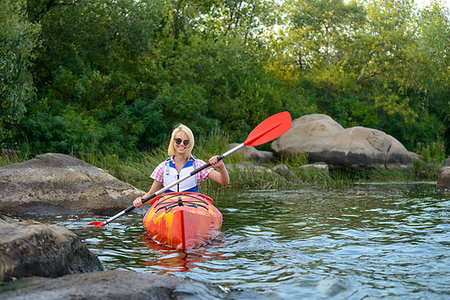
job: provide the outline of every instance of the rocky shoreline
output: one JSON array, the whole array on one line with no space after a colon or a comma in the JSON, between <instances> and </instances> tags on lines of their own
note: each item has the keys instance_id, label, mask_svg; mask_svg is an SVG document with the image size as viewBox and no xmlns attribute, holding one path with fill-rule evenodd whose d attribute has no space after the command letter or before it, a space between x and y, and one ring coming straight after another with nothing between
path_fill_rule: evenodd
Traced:
<instances>
[{"instance_id":1,"label":"rocky shoreline","mask_svg":"<svg viewBox=\"0 0 450 300\"><path fill-rule=\"evenodd\" d=\"M97 256L89 251L76 234L64 228L58 226L45 224L31 220L17 220L4 216L0 216L0 253L1 257L0 282L14 280L20 278L32 276L57 277L69 274L83 273L97 271L103 271L103 267Z\"/></svg>"},{"instance_id":2,"label":"rocky shoreline","mask_svg":"<svg viewBox=\"0 0 450 300\"><path fill-rule=\"evenodd\" d=\"M437 188L443 193L449 193L450 191L450 156L445 162L443 166L440 171L437 184Z\"/></svg>"},{"instance_id":3,"label":"rocky shoreline","mask_svg":"<svg viewBox=\"0 0 450 300\"><path fill-rule=\"evenodd\" d=\"M21 299L121 299L181 299L186 298L199 299L196 286L193 283L174 277L129 271L117 270L111 270L107 271L66 275L58 278L32 277L25 278L20 281L13 284L9 284L9 290L0 293L2 299L16 300Z\"/></svg>"}]
</instances>

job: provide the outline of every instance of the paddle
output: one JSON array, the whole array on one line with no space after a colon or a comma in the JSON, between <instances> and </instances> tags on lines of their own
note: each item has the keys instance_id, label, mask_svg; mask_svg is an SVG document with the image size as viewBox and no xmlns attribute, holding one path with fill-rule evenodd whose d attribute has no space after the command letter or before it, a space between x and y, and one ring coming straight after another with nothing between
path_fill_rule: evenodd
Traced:
<instances>
[{"instance_id":1,"label":"paddle","mask_svg":"<svg viewBox=\"0 0 450 300\"><path fill-rule=\"evenodd\" d=\"M245 142L224 153L218 157L218 161L221 160L245 146L257 146L278 138L280 136L290 129L292 121L289 112L285 111L274 115L268 118L261 123L250 133ZM210 162L206 164L167 186L161 189L149 196L143 199L142 204L152 199L168 190L172 187L201 171L211 166ZM109 223L136 208L132 205L104 222L92 222L87 225L104 226Z\"/></svg>"}]
</instances>

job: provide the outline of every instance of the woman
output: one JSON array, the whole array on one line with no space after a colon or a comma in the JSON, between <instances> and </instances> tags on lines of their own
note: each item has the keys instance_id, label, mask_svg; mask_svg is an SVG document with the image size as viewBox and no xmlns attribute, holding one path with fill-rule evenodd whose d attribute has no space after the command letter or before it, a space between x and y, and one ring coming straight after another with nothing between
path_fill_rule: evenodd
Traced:
<instances>
[{"instance_id":1,"label":"woman","mask_svg":"<svg viewBox=\"0 0 450 300\"><path fill-rule=\"evenodd\" d=\"M133 203L134 207L140 207L143 205L142 200L150 195L172 183L204 165L204 161L197 159L191 155L192 150L194 146L194 137L192 132L187 126L180 124L173 130L168 149L169 158L165 161L159 164L152 173L151 177L154 181L149 191L144 195L135 199ZM176 185L166 192L188 191L197 192L199 183L209 178L218 183L225 185L229 184L230 180L227 170L223 162L218 160L218 156L214 156L208 161L212 166L199 172ZM212 169L217 167L219 171Z\"/></svg>"}]
</instances>

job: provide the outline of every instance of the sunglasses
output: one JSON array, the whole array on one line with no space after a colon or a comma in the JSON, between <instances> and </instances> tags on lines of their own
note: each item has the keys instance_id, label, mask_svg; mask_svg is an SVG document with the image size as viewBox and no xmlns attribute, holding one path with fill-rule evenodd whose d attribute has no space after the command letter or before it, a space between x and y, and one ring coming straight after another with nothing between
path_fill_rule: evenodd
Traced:
<instances>
[{"instance_id":1,"label":"sunglasses","mask_svg":"<svg viewBox=\"0 0 450 300\"><path fill-rule=\"evenodd\" d=\"M174 141L175 141L177 145L179 145L183 142L184 145L187 146L189 145L190 141L188 140L183 140L180 138L175 138Z\"/></svg>"}]
</instances>

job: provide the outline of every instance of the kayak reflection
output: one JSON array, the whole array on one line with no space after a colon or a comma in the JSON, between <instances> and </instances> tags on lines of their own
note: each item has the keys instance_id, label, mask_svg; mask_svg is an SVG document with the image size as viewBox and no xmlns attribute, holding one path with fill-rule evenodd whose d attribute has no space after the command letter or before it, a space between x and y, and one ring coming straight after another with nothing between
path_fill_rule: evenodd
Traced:
<instances>
[{"instance_id":1,"label":"kayak reflection","mask_svg":"<svg viewBox=\"0 0 450 300\"><path fill-rule=\"evenodd\" d=\"M191 269L202 266L200 265L211 260L222 260L221 256L225 253L221 252L215 252L209 251L211 244L196 249L182 250L176 249L157 243L146 233L143 233L142 240L149 249L158 253L158 255L154 256L154 260L144 262L145 265L152 267L160 274L169 274L175 272L189 272Z\"/></svg>"}]
</instances>

